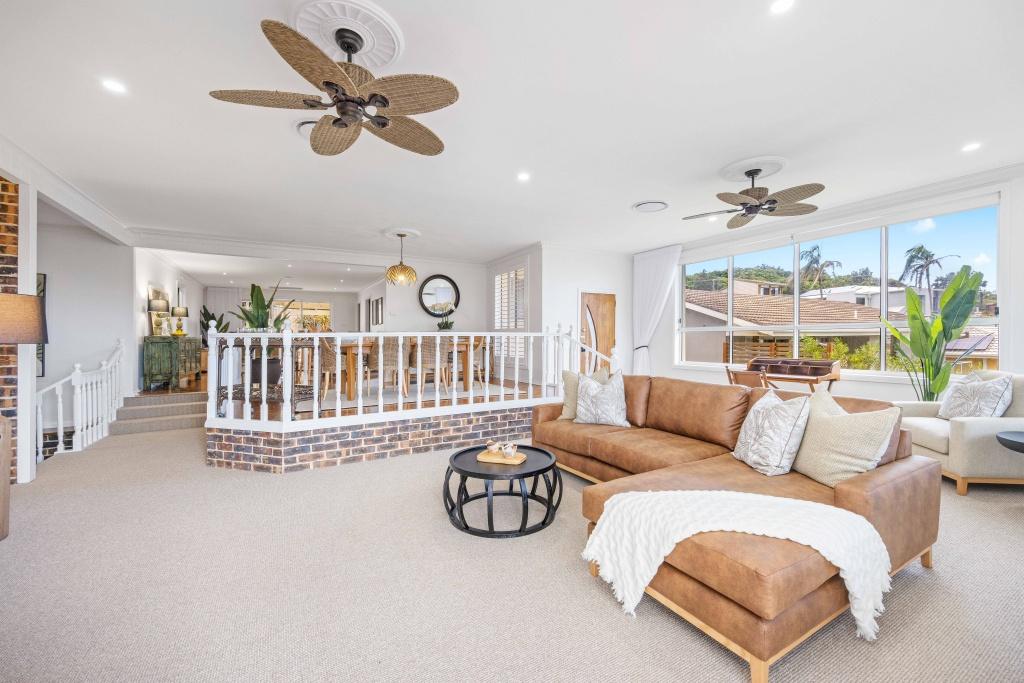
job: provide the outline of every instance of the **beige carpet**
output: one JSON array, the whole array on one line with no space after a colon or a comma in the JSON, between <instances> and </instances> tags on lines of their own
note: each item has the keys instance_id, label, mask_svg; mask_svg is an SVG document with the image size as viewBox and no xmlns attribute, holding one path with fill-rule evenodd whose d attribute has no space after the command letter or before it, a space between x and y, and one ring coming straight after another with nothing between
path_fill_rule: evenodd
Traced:
<instances>
[{"instance_id":1,"label":"beige carpet","mask_svg":"<svg viewBox=\"0 0 1024 683\"><path fill-rule=\"evenodd\" d=\"M568 476L564 503L552 528L517 540L480 539L455 531L442 511L440 490L446 459L442 452L279 476L216 470L204 466L201 430L110 437L85 453L57 456L43 463L36 483L14 487L11 537L0 544L0 679L16 681L200 680L561 681L745 681L748 670L737 658L646 597L635 619L624 616L604 583L589 576L579 555L586 532L579 510L582 482ZM772 668L772 681L1007 681L1024 679L1024 489L977 486L963 499L944 483L942 531L933 572L914 566L895 579L877 643L856 639L852 618L842 617Z\"/></svg>"}]
</instances>

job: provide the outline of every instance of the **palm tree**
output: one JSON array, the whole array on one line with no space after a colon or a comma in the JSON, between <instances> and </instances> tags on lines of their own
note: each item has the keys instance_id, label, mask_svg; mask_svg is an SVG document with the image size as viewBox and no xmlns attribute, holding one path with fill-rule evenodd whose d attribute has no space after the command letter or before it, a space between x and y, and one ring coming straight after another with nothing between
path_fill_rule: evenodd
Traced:
<instances>
[{"instance_id":1,"label":"palm tree","mask_svg":"<svg viewBox=\"0 0 1024 683\"><path fill-rule=\"evenodd\" d=\"M822 260L820 245L816 245L800 252L800 259L802 263L801 272L801 280L811 280L808 289L818 288L819 298L824 299L824 293L821 286L824 275L831 270L832 278L836 278L836 269L842 267L842 262L834 260Z\"/></svg>"},{"instance_id":2,"label":"palm tree","mask_svg":"<svg viewBox=\"0 0 1024 683\"><path fill-rule=\"evenodd\" d=\"M932 309L932 284L930 272L933 267L942 270L942 261L959 255L947 255L938 257L923 245L919 244L905 251L906 260L904 270L899 280L920 289L923 283L927 292L927 299L925 309L925 314L930 316Z\"/></svg>"}]
</instances>

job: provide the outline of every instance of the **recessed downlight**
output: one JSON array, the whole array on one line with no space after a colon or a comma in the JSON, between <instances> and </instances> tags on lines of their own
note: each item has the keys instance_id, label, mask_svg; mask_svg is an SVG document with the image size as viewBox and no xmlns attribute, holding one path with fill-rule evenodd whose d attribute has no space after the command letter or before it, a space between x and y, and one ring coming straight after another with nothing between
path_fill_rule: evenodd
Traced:
<instances>
[{"instance_id":1,"label":"recessed downlight","mask_svg":"<svg viewBox=\"0 0 1024 683\"><path fill-rule=\"evenodd\" d=\"M792 9L795 4L795 0L775 0L770 6L770 10L772 14L782 14Z\"/></svg>"},{"instance_id":2,"label":"recessed downlight","mask_svg":"<svg viewBox=\"0 0 1024 683\"><path fill-rule=\"evenodd\" d=\"M962 152L968 153L976 151L981 148L981 142L970 142L964 145L961 149Z\"/></svg>"},{"instance_id":3,"label":"recessed downlight","mask_svg":"<svg viewBox=\"0 0 1024 683\"><path fill-rule=\"evenodd\" d=\"M709 222L715 222L718 220L718 216L709 216L708 219Z\"/></svg>"},{"instance_id":4,"label":"recessed downlight","mask_svg":"<svg viewBox=\"0 0 1024 683\"><path fill-rule=\"evenodd\" d=\"M632 209L638 212L645 213L651 213L663 211L668 208L668 203L660 200L648 200L638 202L632 205Z\"/></svg>"},{"instance_id":5,"label":"recessed downlight","mask_svg":"<svg viewBox=\"0 0 1024 683\"><path fill-rule=\"evenodd\" d=\"M521 171L517 173L516 179L521 183L529 182L531 178L531 174L527 171Z\"/></svg>"},{"instance_id":6,"label":"recessed downlight","mask_svg":"<svg viewBox=\"0 0 1024 683\"><path fill-rule=\"evenodd\" d=\"M127 88L124 83L115 79L106 78L101 81L101 85L109 92L117 94L126 94Z\"/></svg>"}]
</instances>

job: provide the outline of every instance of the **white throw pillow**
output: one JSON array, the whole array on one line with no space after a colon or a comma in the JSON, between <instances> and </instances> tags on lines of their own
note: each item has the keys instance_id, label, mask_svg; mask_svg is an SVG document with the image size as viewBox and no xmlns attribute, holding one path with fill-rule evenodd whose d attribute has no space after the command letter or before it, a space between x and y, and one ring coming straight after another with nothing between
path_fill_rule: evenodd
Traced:
<instances>
[{"instance_id":1,"label":"white throw pillow","mask_svg":"<svg viewBox=\"0 0 1024 683\"><path fill-rule=\"evenodd\" d=\"M626 407L623 378L621 372L617 372L609 380L607 384L602 384L592 378L585 376L580 376L575 422L583 424L603 424L627 427L631 426L626 417Z\"/></svg>"},{"instance_id":2,"label":"white throw pillow","mask_svg":"<svg viewBox=\"0 0 1024 683\"><path fill-rule=\"evenodd\" d=\"M1012 400L1012 376L1008 375L986 381L976 374L972 373L959 382L951 386L945 395L939 408L938 417L948 420L957 417L1001 417L1006 411Z\"/></svg>"},{"instance_id":3,"label":"white throw pillow","mask_svg":"<svg viewBox=\"0 0 1024 683\"><path fill-rule=\"evenodd\" d=\"M761 473L770 476L784 474L790 471L800 446L809 416L810 402L808 397L799 397L785 401L781 400L774 391L770 391L751 407L744 420L733 455Z\"/></svg>"},{"instance_id":4,"label":"white throw pillow","mask_svg":"<svg viewBox=\"0 0 1024 683\"><path fill-rule=\"evenodd\" d=\"M840 482L875 468L889 447L900 421L901 411L896 407L871 412L847 413L826 390L818 390L810 399L810 411L802 442L792 469L832 488Z\"/></svg>"},{"instance_id":5,"label":"white throw pillow","mask_svg":"<svg viewBox=\"0 0 1024 683\"><path fill-rule=\"evenodd\" d=\"M565 370L562 372L563 388L563 402L562 413L558 419L569 420L575 419L578 399L578 389L580 378L588 376L580 373ZM602 367L589 377L595 380L601 384L606 384L610 379L608 367Z\"/></svg>"}]
</instances>

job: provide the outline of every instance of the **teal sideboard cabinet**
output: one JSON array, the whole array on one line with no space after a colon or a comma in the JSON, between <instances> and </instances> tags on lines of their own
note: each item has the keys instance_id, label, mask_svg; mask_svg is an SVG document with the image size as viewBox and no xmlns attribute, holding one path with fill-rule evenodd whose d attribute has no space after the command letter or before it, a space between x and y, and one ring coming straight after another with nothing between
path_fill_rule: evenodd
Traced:
<instances>
[{"instance_id":1,"label":"teal sideboard cabinet","mask_svg":"<svg viewBox=\"0 0 1024 683\"><path fill-rule=\"evenodd\" d=\"M146 336L144 340L143 367L143 389L148 390L159 384L168 384L168 391L177 388L182 377L192 380L198 380L202 369L200 360L201 350L201 339L182 336Z\"/></svg>"}]
</instances>

